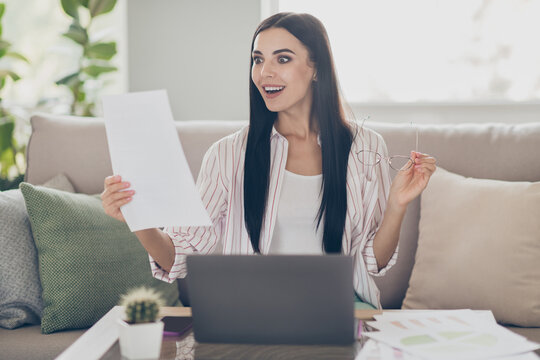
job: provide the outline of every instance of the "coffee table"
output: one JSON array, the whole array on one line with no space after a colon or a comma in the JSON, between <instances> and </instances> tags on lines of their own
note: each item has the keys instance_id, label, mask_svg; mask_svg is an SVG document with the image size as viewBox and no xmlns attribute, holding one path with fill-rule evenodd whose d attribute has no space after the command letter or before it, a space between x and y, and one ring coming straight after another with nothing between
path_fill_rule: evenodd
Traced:
<instances>
[{"instance_id":1,"label":"coffee table","mask_svg":"<svg viewBox=\"0 0 540 360\"><path fill-rule=\"evenodd\" d=\"M364 343L364 339L360 338L355 343L348 346L322 345L263 345L241 344L218 344L196 343L191 329L183 334L175 336L165 335L163 339L160 359L174 359L178 360L199 359L323 359L354 359ZM122 358L117 337L116 322L121 314L121 307L115 307L57 358L59 360L71 358L77 354L77 358L99 358L109 360ZM160 316L175 316L186 317L191 316L191 308L165 307L160 311ZM374 315L383 312L378 310L355 310L355 317L360 320L372 320ZM87 355L81 357L81 353ZM99 349L98 344L103 346Z\"/></svg>"},{"instance_id":2,"label":"coffee table","mask_svg":"<svg viewBox=\"0 0 540 360\"><path fill-rule=\"evenodd\" d=\"M175 359L179 360L198 359L311 359L349 359L353 360L362 346L362 341L358 341L354 344L349 346L297 345L259 345L237 344L212 344L196 343L191 331L181 337L171 337L165 336L163 340L160 359ZM101 359L111 360L122 359L118 340L114 344Z\"/></svg>"}]
</instances>

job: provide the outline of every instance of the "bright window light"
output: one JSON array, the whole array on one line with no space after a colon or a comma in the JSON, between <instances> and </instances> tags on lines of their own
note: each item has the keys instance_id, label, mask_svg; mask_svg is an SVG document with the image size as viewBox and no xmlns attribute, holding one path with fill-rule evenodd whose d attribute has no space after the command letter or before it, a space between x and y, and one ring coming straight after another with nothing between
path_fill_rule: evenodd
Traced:
<instances>
[{"instance_id":1,"label":"bright window light","mask_svg":"<svg viewBox=\"0 0 540 360\"><path fill-rule=\"evenodd\" d=\"M540 0L511 1L507 0L449 0L445 1L429 0L359 0L355 1L339 0L279 0L279 11L308 12L319 18L324 24L328 32L342 89L347 100L352 103L426 102L431 103L473 103L538 102L540 98L540 44L537 39L540 32Z\"/></svg>"}]
</instances>

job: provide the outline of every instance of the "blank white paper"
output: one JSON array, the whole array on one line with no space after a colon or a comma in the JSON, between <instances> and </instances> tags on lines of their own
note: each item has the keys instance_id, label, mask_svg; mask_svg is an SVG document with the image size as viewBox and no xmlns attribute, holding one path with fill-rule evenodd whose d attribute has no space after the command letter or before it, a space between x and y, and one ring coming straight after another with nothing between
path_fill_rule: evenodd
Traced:
<instances>
[{"instance_id":1,"label":"blank white paper","mask_svg":"<svg viewBox=\"0 0 540 360\"><path fill-rule=\"evenodd\" d=\"M170 107L166 90L158 90L120 95L105 96L102 100L109 150L114 174L121 176L123 181L128 181L135 192L131 202L121 208L122 213L131 231L135 231L150 228L170 226L210 226L211 222L201 200L200 194L194 182L177 133Z\"/></svg>"}]
</instances>

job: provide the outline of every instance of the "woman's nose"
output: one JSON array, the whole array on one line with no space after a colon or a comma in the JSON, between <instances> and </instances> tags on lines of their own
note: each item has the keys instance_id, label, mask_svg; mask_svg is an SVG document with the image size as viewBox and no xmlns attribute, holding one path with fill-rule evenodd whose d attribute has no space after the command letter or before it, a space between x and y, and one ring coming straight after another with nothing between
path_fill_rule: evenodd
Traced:
<instances>
[{"instance_id":1,"label":"woman's nose","mask_svg":"<svg viewBox=\"0 0 540 360\"><path fill-rule=\"evenodd\" d=\"M266 77L273 77L274 75L274 69L271 63L263 63L261 70L261 75L263 78Z\"/></svg>"}]
</instances>

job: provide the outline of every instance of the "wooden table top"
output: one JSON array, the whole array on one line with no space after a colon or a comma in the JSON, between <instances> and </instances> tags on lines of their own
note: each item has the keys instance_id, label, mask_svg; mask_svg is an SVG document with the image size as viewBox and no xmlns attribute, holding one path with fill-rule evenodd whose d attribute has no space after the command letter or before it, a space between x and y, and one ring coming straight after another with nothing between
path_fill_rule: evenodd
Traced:
<instances>
[{"instance_id":1,"label":"wooden table top","mask_svg":"<svg viewBox=\"0 0 540 360\"><path fill-rule=\"evenodd\" d=\"M192 315L190 307L162 307L160 311L160 317L168 316L191 317ZM373 316L376 315L382 314L382 310L369 310L355 309L355 318L361 320L373 320Z\"/></svg>"}]
</instances>

